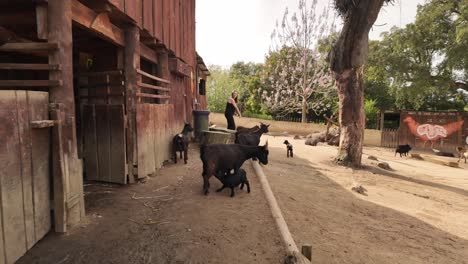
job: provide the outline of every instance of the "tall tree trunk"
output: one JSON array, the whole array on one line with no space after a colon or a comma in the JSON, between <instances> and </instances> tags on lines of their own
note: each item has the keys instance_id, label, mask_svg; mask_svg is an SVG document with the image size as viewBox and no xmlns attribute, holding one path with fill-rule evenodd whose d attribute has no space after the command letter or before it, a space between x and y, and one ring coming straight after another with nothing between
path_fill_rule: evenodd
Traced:
<instances>
[{"instance_id":1,"label":"tall tree trunk","mask_svg":"<svg viewBox=\"0 0 468 264\"><path fill-rule=\"evenodd\" d=\"M341 78L337 81L337 85L339 98L339 114L340 138L339 153L338 151L337 161L343 165L360 166L362 153L364 135L365 121L363 90L363 82L362 78L363 72L363 65L359 68L346 71L340 76Z\"/></svg>"},{"instance_id":2,"label":"tall tree trunk","mask_svg":"<svg viewBox=\"0 0 468 264\"><path fill-rule=\"evenodd\" d=\"M368 34L370 29L374 23L385 0L359 0L356 5L349 5L346 14L344 15L345 21L340 36L331 53L331 68L335 74L338 89L339 103L340 145L337 158L337 162L347 166L359 167L361 163L362 150L365 124L365 116L363 108L363 66L367 59L368 51Z\"/></svg>"},{"instance_id":3,"label":"tall tree trunk","mask_svg":"<svg viewBox=\"0 0 468 264\"><path fill-rule=\"evenodd\" d=\"M302 108L301 119L301 123L306 123L307 121L307 113L308 111L307 102L306 98L303 98L302 103Z\"/></svg>"}]
</instances>

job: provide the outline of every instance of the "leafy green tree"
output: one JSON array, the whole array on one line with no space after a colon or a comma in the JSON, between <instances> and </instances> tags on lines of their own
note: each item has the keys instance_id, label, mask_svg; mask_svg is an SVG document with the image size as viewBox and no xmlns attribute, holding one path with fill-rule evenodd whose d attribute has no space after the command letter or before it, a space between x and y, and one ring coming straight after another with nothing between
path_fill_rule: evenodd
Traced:
<instances>
[{"instance_id":1,"label":"leafy green tree","mask_svg":"<svg viewBox=\"0 0 468 264\"><path fill-rule=\"evenodd\" d=\"M209 67L211 75L207 82L207 91L208 109L213 112L224 112L227 101L233 90L238 90L239 94L243 94L244 90L241 84L237 79L232 77L229 71L219 66L215 65L210 65Z\"/></svg>"},{"instance_id":2,"label":"leafy green tree","mask_svg":"<svg viewBox=\"0 0 468 264\"><path fill-rule=\"evenodd\" d=\"M242 111L246 110L246 113L257 114L263 114L264 112L259 91L261 87L261 73L263 70L263 64L250 62L246 63L241 61L234 64L230 67L230 73L233 78L239 81L245 92L240 95L239 101L239 105Z\"/></svg>"}]
</instances>

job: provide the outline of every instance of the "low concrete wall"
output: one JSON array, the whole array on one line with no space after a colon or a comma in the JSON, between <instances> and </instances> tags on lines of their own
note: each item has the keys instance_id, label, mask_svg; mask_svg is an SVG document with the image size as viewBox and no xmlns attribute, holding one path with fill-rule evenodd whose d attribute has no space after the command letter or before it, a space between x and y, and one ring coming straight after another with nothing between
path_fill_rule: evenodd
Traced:
<instances>
[{"instance_id":1,"label":"low concrete wall","mask_svg":"<svg viewBox=\"0 0 468 264\"><path fill-rule=\"evenodd\" d=\"M320 132L326 130L326 126L322 124L308 123L302 123L279 121L267 120L252 118L244 117L240 118L236 116L234 117L236 126L252 127L259 124L261 122L268 124L270 124L269 131L275 133L281 133L286 132L292 135L300 135L305 136L312 133L316 132ZM380 146L381 136L381 131L377 130L365 129L364 144L368 146ZM219 127L225 128L227 126L227 122L224 114L218 113L210 113L209 117L209 121Z\"/></svg>"}]
</instances>

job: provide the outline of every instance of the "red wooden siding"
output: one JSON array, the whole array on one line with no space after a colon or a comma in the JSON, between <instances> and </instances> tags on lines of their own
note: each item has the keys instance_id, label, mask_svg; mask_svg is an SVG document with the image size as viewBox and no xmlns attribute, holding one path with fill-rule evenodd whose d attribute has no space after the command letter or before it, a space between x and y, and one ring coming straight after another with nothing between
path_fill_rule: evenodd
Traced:
<instances>
[{"instance_id":1,"label":"red wooden siding","mask_svg":"<svg viewBox=\"0 0 468 264\"><path fill-rule=\"evenodd\" d=\"M136 21L137 25L142 29L146 30L155 38L162 43L178 57L188 64L195 68L196 63L195 46L195 0L109 0L107 1L129 16L132 20Z\"/></svg>"}]
</instances>

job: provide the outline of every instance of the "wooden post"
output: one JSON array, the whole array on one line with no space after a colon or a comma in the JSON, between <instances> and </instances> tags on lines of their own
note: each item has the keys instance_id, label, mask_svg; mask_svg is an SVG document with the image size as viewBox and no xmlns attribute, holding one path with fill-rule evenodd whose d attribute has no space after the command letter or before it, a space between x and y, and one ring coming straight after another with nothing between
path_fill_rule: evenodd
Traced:
<instances>
[{"instance_id":1,"label":"wooden post","mask_svg":"<svg viewBox=\"0 0 468 264\"><path fill-rule=\"evenodd\" d=\"M124 59L126 99L127 130L126 136L127 138L127 157L129 181L130 183L134 182L136 171L134 171L134 166L138 164L137 146L136 101L135 97L138 89L137 83L141 80L141 75L137 74L137 69L140 69L140 36L138 26L132 26L125 31L125 39L126 45L124 51Z\"/></svg>"},{"instance_id":2,"label":"wooden post","mask_svg":"<svg viewBox=\"0 0 468 264\"><path fill-rule=\"evenodd\" d=\"M310 261L312 261L312 249L311 245L307 244L303 244L305 245L302 245L301 250L302 255L303 255Z\"/></svg>"},{"instance_id":3,"label":"wooden post","mask_svg":"<svg viewBox=\"0 0 468 264\"><path fill-rule=\"evenodd\" d=\"M59 151L64 153L53 153L53 172L54 181L63 181L63 188L54 190L54 205L67 205L62 213L59 208L55 208L54 212L56 221L55 226L57 232L65 232L67 224L78 223L84 216L83 178L82 171L82 164L78 158L77 151L77 145L75 123L75 109L73 80L72 19L72 0L49 0L47 14L48 28L48 39L49 43L54 43L58 48L50 52L49 57L49 64L61 64L61 71L51 71L48 78L52 81L58 81L62 84L59 86L50 87L50 103L59 104L63 106L60 110L62 117L56 116L62 120L61 133L54 133L52 139L52 143L54 151ZM73 203L70 203L69 198L73 198Z\"/></svg>"}]
</instances>

